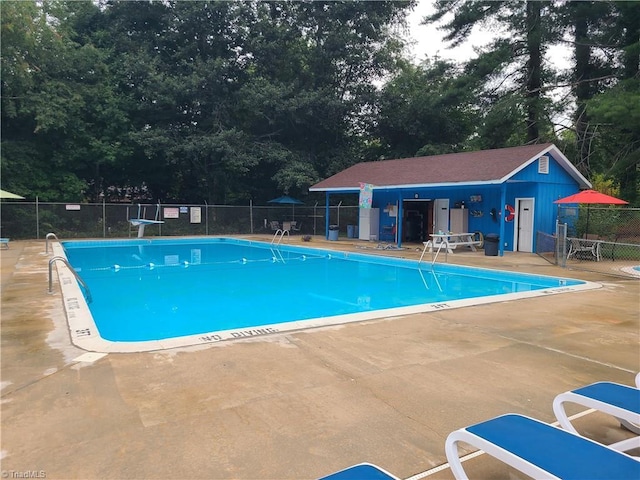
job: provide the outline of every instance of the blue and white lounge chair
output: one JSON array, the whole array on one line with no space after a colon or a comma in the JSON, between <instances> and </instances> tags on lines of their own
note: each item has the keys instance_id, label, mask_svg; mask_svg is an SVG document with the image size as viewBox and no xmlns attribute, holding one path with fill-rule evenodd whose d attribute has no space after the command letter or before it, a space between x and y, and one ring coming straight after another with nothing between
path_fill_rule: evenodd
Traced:
<instances>
[{"instance_id":1,"label":"blue and white lounge chair","mask_svg":"<svg viewBox=\"0 0 640 480\"><path fill-rule=\"evenodd\" d=\"M573 433L579 434L568 417L565 408L565 403L573 403L609 414L615 417L629 430L636 434L635 437L609 445L609 447L622 451L626 451L636 448L640 448L640 389L611 382L599 382L559 394L553 401L553 410L562 428Z\"/></svg>"},{"instance_id":2,"label":"blue and white lounge chair","mask_svg":"<svg viewBox=\"0 0 640 480\"><path fill-rule=\"evenodd\" d=\"M445 452L452 471L457 480L468 479L458 454L458 443L463 442L479 449L533 478L576 479L640 479L640 460L596 442L534 419L516 414L507 414L450 433L445 442Z\"/></svg>"},{"instance_id":3,"label":"blue and white lounge chair","mask_svg":"<svg viewBox=\"0 0 640 480\"><path fill-rule=\"evenodd\" d=\"M378 466L367 463L363 463L361 464L355 465L321 478L320 480L399 480L398 477L392 475Z\"/></svg>"}]
</instances>

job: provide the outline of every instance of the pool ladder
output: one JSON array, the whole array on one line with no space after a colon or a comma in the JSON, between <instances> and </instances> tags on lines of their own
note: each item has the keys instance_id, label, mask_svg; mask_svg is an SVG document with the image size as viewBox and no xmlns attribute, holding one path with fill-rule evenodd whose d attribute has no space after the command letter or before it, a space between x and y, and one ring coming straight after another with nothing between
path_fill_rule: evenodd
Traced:
<instances>
[{"instance_id":1,"label":"pool ladder","mask_svg":"<svg viewBox=\"0 0 640 480\"><path fill-rule=\"evenodd\" d=\"M89 288L82 278L78 274L71 266L66 258L60 256L56 256L51 258L49 262L48 272L49 274L48 280L49 280L48 286L49 288L48 292L51 294L53 289L52 286L52 274L53 264L57 261L62 261L72 273L78 282L85 289L86 300L88 304L92 302L92 297Z\"/></svg>"},{"instance_id":2,"label":"pool ladder","mask_svg":"<svg viewBox=\"0 0 640 480\"><path fill-rule=\"evenodd\" d=\"M285 235L289 238L290 238L290 234L289 230L278 229L274 234L274 235L271 242L272 245L279 245Z\"/></svg>"},{"instance_id":3,"label":"pool ladder","mask_svg":"<svg viewBox=\"0 0 640 480\"><path fill-rule=\"evenodd\" d=\"M50 232L49 234L48 232L45 238L46 243L45 247L45 253L48 253L49 251L49 240L50 238L54 238L57 241L59 241L55 233Z\"/></svg>"},{"instance_id":4,"label":"pool ladder","mask_svg":"<svg viewBox=\"0 0 640 480\"><path fill-rule=\"evenodd\" d=\"M272 239L271 244L272 246L271 251L275 260L285 263L284 257L283 257L282 253L279 248L281 241L286 234L289 238L290 234L289 230L278 229L275 233Z\"/></svg>"},{"instance_id":5,"label":"pool ladder","mask_svg":"<svg viewBox=\"0 0 640 480\"><path fill-rule=\"evenodd\" d=\"M434 248L434 244L431 245L432 254L432 258L431 265L433 266L442 248L445 247L445 262L447 261L448 257L449 243L445 240L438 244L438 249L433 254ZM424 256L427 249L427 245L425 245L418 263L419 265L422 261Z\"/></svg>"}]
</instances>

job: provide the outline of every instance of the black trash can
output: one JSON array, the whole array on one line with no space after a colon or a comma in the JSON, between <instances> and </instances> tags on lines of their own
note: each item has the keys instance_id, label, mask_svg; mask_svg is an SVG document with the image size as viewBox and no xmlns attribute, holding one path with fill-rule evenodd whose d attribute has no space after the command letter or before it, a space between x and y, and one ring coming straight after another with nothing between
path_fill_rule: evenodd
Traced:
<instances>
[{"instance_id":1,"label":"black trash can","mask_svg":"<svg viewBox=\"0 0 640 480\"><path fill-rule=\"evenodd\" d=\"M491 233L484 236L484 246L485 256L498 256L499 239L499 235Z\"/></svg>"}]
</instances>

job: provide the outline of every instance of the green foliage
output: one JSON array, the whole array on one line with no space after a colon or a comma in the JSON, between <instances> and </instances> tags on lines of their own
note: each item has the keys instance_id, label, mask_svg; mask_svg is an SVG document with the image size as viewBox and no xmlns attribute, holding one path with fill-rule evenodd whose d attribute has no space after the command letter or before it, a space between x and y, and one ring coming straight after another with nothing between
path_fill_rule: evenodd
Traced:
<instances>
[{"instance_id":1,"label":"green foliage","mask_svg":"<svg viewBox=\"0 0 640 480\"><path fill-rule=\"evenodd\" d=\"M595 174L591 180L592 185L594 190L614 197L618 197L620 195L619 190L619 186L616 185L614 179L605 177L604 174Z\"/></svg>"},{"instance_id":2,"label":"green foliage","mask_svg":"<svg viewBox=\"0 0 640 480\"><path fill-rule=\"evenodd\" d=\"M596 96L587 104L591 117L598 125L602 142L599 150L604 153L604 158L600 166L601 172L615 179L620 186L620 195L633 205L640 205L640 80L633 78L621 82L616 86L601 94Z\"/></svg>"},{"instance_id":3,"label":"green foliage","mask_svg":"<svg viewBox=\"0 0 640 480\"><path fill-rule=\"evenodd\" d=\"M443 26L452 45L456 45L467 39L474 28L493 30L497 39L466 65L466 74L485 76L485 88L478 92L477 106L483 119L467 144L473 148L489 148L533 142L551 141L558 143L580 171L588 177L601 173L616 179L622 193L633 202L638 201L640 155L638 151L640 127L637 120L640 100L638 77L640 58L640 16L637 2L521 1L513 0L491 1L438 0L434 14L424 20L430 22L447 19ZM562 72L552 69L541 58L550 47L567 38L573 39L573 64ZM565 117L572 115L571 133L564 132L558 140L551 123L555 117ZM563 91L554 83L559 81L564 91L568 86L572 96L563 98L559 94Z\"/></svg>"},{"instance_id":4,"label":"green foliage","mask_svg":"<svg viewBox=\"0 0 640 480\"><path fill-rule=\"evenodd\" d=\"M122 1L6 1L1 2L2 186L42 200L72 201L109 200L233 203L264 202L283 192L305 199L310 185L359 161L518 145L531 141L557 141L571 158L581 159L588 144L589 167L583 170L593 179L600 173L620 186L620 196L637 203L639 155L638 10L624 2L438 1L429 22L446 17L447 38L455 46L478 27L495 31L495 41L464 66L429 60L418 67L405 62L400 32L415 1L273 1L126 2ZM580 33L604 54L595 55L582 44L574 71L557 72L541 61L541 55L561 36ZM557 140L550 120L570 104L551 96L554 80L577 82L573 92L587 120Z\"/></svg>"},{"instance_id":5,"label":"green foliage","mask_svg":"<svg viewBox=\"0 0 640 480\"><path fill-rule=\"evenodd\" d=\"M426 62L420 66L405 64L396 76L386 84L379 97L378 106L379 110L377 124L374 132L377 137L385 140L374 154L378 157L394 158L407 157L432 151L443 153L461 149L468 137L472 134L475 115L473 111L473 92L472 82L463 77L458 77L456 66L443 62L432 63Z\"/></svg>"}]
</instances>

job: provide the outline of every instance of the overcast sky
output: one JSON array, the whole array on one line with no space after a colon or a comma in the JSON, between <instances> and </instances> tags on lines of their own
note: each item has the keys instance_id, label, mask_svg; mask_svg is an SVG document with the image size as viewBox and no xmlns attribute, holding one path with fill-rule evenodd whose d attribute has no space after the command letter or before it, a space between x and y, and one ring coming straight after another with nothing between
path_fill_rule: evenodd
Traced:
<instances>
[{"instance_id":1,"label":"overcast sky","mask_svg":"<svg viewBox=\"0 0 640 480\"><path fill-rule=\"evenodd\" d=\"M427 57L435 57L437 54L440 59L449 59L459 61L468 60L474 56L473 50L474 46L480 46L485 44L490 41L491 37L487 34L482 32L474 32L470 41L454 49L447 49L446 43L442 40L443 32L439 31L436 26L431 26L420 25L421 20L426 16L434 12L433 4L433 0L419 0L418 5L408 17L409 28L411 37L417 42L413 47L411 51L416 63L423 61Z\"/></svg>"},{"instance_id":2,"label":"overcast sky","mask_svg":"<svg viewBox=\"0 0 640 480\"><path fill-rule=\"evenodd\" d=\"M492 33L474 28L468 41L458 47L451 49L447 49L447 44L442 40L443 32L437 29L437 26L430 26L420 25L420 21L426 16L434 12L433 4L435 0L419 0L417 5L413 12L409 15L408 20L410 31L410 36L417 42L411 50L416 63L423 61L427 56L432 58L437 55L440 59L446 59L458 61L466 61L475 56L474 48L488 44L492 39ZM566 49L559 47L549 48L549 60L555 63L564 64L570 57L570 52Z\"/></svg>"},{"instance_id":3,"label":"overcast sky","mask_svg":"<svg viewBox=\"0 0 640 480\"><path fill-rule=\"evenodd\" d=\"M437 55L441 59L446 59L461 62L475 57L474 48L484 46L492 40L492 33L484 31L480 31L477 27L473 29L468 41L453 49L447 47L447 43L442 40L443 34L435 25L431 26L420 25L421 20L426 16L434 12L433 4L435 0L418 0L418 4L408 18L408 23L410 31L410 37L417 42L410 51L416 64L428 57L433 58ZM548 49L546 59L559 68L566 68L570 65L571 51L567 47L555 46ZM554 121L566 125L570 124L570 113L568 110L565 115L560 116ZM568 93L568 89L560 88L550 93L552 97L559 98L564 96Z\"/></svg>"}]
</instances>

